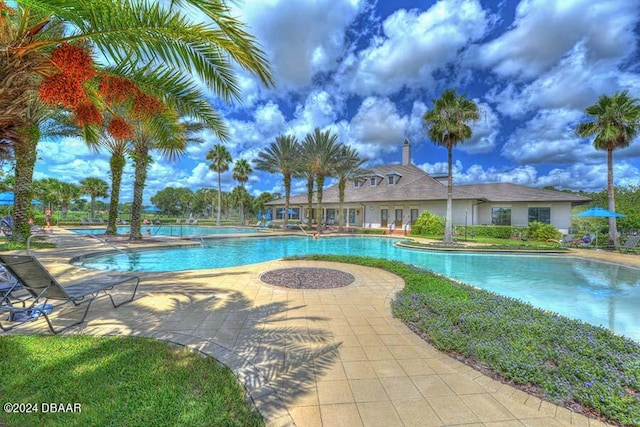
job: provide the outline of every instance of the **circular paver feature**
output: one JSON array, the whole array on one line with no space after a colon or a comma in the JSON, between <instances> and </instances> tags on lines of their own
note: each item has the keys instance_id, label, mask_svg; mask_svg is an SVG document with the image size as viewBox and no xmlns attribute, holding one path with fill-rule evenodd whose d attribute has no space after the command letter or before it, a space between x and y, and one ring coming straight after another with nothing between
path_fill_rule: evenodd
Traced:
<instances>
[{"instance_id":1,"label":"circular paver feature","mask_svg":"<svg viewBox=\"0 0 640 427\"><path fill-rule=\"evenodd\" d=\"M343 287L353 283L355 277L348 273L338 270L326 268L297 267L295 268L287 268L271 270L262 274L259 278L264 282L276 286L288 288L301 289L329 289Z\"/></svg>"}]
</instances>

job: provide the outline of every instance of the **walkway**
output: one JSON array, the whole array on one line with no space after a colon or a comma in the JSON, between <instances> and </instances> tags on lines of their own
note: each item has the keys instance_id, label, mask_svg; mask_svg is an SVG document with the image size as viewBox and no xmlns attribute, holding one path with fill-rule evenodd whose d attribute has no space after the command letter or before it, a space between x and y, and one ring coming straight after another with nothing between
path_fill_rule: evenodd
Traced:
<instances>
[{"instance_id":1,"label":"walkway","mask_svg":"<svg viewBox=\"0 0 640 427\"><path fill-rule=\"evenodd\" d=\"M573 413L491 379L431 347L390 314L389 301L404 284L401 279L385 271L353 265L302 261L278 261L224 269L143 275L138 297L131 303L114 310L104 298L94 303L86 324L67 333L110 334L149 336L185 345L214 357L231 368L245 385L257 407L270 426L457 426L601 426L605 424ZM275 268L311 265L335 268L353 274L357 280L347 287L327 290L288 290L261 283L259 274ZM38 257L57 274L77 276L84 272L65 263L71 256L101 247L86 241L82 249L39 250ZM44 322L35 322L16 329L19 334L25 331L46 331Z\"/></svg>"}]
</instances>

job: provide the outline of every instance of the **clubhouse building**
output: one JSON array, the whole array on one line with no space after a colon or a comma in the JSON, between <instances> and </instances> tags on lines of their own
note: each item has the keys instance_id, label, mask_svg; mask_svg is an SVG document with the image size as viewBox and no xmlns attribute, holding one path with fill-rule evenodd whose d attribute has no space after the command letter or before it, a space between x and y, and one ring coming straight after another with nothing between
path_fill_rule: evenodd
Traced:
<instances>
[{"instance_id":1,"label":"clubhouse building","mask_svg":"<svg viewBox=\"0 0 640 427\"><path fill-rule=\"evenodd\" d=\"M349 226L371 228L409 228L424 210L442 217L446 215L447 187L446 176L441 182L411 163L411 144L405 139L402 148L402 163L369 168L366 174L348 183L345 189L343 217ZM489 184L453 185L453 225L496 225L527 226L529 222L536 221L552 224L562 232L566 233L571 225L571 212L573 206L590 202L589 198L563 192L535 188L508 183L493 183ZM339 193L337 184L323 190L323 220L329 224L338 224L339 206ZM307 219L307 193L290 197L290 219ZM282 219L284 212L284 198L267 203L267 209L271 209L276 220ZM314 210L316 201L314 193Z\"/></svg>"}]
</instances>

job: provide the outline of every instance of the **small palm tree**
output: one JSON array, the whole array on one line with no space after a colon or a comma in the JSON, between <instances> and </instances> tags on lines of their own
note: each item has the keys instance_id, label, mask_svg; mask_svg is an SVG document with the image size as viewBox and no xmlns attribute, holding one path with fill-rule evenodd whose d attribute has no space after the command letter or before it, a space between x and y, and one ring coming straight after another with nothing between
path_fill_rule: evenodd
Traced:
<instances>
[{"instance_id":1,"label":"small palm tree","mask_svg":"<svg viewBox=\"0 0 640 427\"><path fill-rule=\"evenodd\" d=\"M615 211L613 166L613 150L627 148L640 132L640 100L629 96L627 91L616 92L612 97L603 95L599 98L597 103L584 110L589 117L589 121L579 124L577 128L577 134L584 139L595 135L593 143L595 148L599 150L607 151L607 164L608 170L607 181L608 207L609 211ZM619 239L615 217L609 217L609 246L619 246Z\"/></svg>"},{"instance_id":2,"label":"small palm tree","mask_svg":"<svg viewBox=\"0 0 640 427\"><path fill-rule=\"evenodd\" d=\"M111 181L111 195L109 203L107 223L106 235L117 235L117 225L119 198L121 187L123 171L126 163L126 155L128 151L128 145L127 141L114 138L106 132L102 132L103 139L102 144L106 148L111 155L109 162Z\"/></svg>"},{"instance_id":3,"label":"small palm tree","mask_svg":"<svg viewBox=\"0 0 640 427\"><path fill-rule=\"evenodd\" d=\"M95 177L89 177L80 181L81 194L86 194L90 196L90 214L92 219L94 218L95 206L95 202L96 198L101 197L108 197L108 183L102 179Z\"/></svg>"},{"instance_id":4,"label":"small palm tree","mask_svg":"<svg viewBox=\"0 0 640 427\"><path fill-rule=\"evenodd\" d=\"M365 162L365 160L359 158L358 151L348 146L342 146L334 163L334 169L333 173L338 179L339 201L339 231L342 232L344 225L344 217L343 215L345 192L347 182L362 175L364 171L360 168Z\"/></svg>"},{"instance_id":5,"label":"small palm tree","mask_svg":"<svg viewBox=\"0 0 640 427\"><path fill-rule=\"evenodd\" d=\"M256 161L256 169L265 171L271 173L281 173L283 176L283 182L285 190L284 226L286 227L288 223L288 217L292 178L295 172L296 164L300 155L300 145L298 141L294 136L288 135L284 135L276 137L276 142L265 148L264 151L260 152Z\"/></svg>"},{"instance_id":6,"label":"small palm tree","mask_svg":"<svg viewBox=\"0 0 640 427\"><path fill-rule=\"evenodd\" d=\"M230 154L224 146L220 144L216 144L207 154L206 159L211 162L209 168L212 170L217 172L218 176L218 196L217 213L216 226L220 226L221 222L222 193L221 186L221 173L228 171L229 165L232 161L232 158Z\"/></svg>"},{"instance_id":7,"label":"small palm tree","mask_svg":"<svg viewBox=\"0 0 640 427\"><path fill-rule=\"evenodd\" d=\"M452 205L453 201L452 148L472 137L472 131L468 123L480 119L478 106L464 95L457 96L455 89L446 89L439 99L434 100L434 108L426 112L422 118L429 137L436 145L444 146L447 150L448 156L448 181L446 215L444 243L452 243Z\"/></svg>"},{"instance_id":8,"label":"small palm tree","mask_svg":"<svg viewBox=\"0 0 640 427\"><path fill-rule=\"evenodd\" d=\"M322 133L319 128L315 128L313 133L307 135L302 145L302 157L305 167L315 178L317 197L316 214L316 218L318 222L318 227L321 225L323 188L326 177L331 176L334 168L334 163L343 144L337 142L338 134L333 134L328 130Z\"/></svg>"},{"instance_id":9,"label":"small palm tree","mask_svg":"<svg viewBox=\"0 0 640 427\"><path fill-rule=\"evenodd\" d=\"M234 166L232 178L239 182L243 192L246 192L244 185L248 180L253 171L248 161L244 159L239 159ZM244 196L240 200L240 221L241 225L245 225L244 216Z\"/></svg>"}]
</instances>

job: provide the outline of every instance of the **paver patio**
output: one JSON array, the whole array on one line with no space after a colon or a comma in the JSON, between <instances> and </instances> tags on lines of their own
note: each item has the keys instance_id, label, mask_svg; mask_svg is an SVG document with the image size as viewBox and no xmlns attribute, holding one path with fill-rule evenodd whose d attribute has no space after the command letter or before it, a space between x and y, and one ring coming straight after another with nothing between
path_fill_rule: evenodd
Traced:
<instances>
[{"instance_id":1,"label":"paver patio","mask_svg":"<svg viewBox=\"0 0 640 427\"><path fill-rule=\"evenodd\" d=\"M181 344L215 357L236 373L270 426L456 426L557 426L568 425L601 426L605 424L548 403L494 380L434 349L391 315L389 301L403 285L403 280L385 271L347 264L303 261L276 261L224 269L166 273L143 273L138 295L133 302L114 310L103 297L95 302L88 316L88 322L67 332L100 335L112 334L149 336ZM260 282L260 274L275 268L311 265L334 268L355 275L356 281L347 287L322 290L283 289ZM37 257L57 275L78 276L87 273L66 263L70 257L93 250L105 249L90 241L79 245L75 238L74 248L38 251ZM16 333L47 331L45 321L36 321L15 329Z\"/></svg>"}]
</instances>

